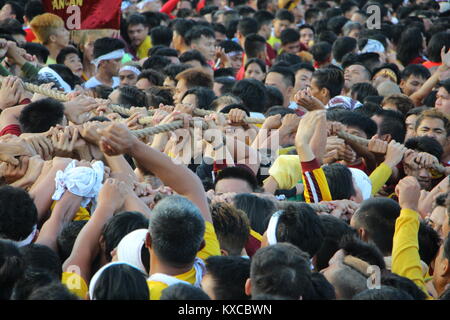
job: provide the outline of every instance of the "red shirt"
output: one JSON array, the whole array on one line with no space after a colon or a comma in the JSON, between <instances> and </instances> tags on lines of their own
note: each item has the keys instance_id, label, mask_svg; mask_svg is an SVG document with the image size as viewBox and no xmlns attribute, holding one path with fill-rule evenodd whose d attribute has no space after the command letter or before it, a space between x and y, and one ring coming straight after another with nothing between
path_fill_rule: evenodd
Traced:
<instances>
[{"instance_id":1,"label":"red shirt","mask_svg":"<svg viewBox=\"0 0 450 320\"><path fill-rule=\"evenodd\" d=\"M16 124L12 124L5 126L0 132L0 136L3 136L8 134L12 134L18 136L20 136L22 132L21 131L20 126Z\"/></svg>"},{"instance_id":2,"label":"red shirt","mask_svg":"<svg viewBox=\"0 0 450 320\"><path fill-rule=\"evenodd\" d=\"M31 28L28 28L24 29L24 30L26 34L25 38L27 42L33 42L36 38L36 37Z\"/></svg>"},{"instance_id":3,"label":"red shirt","mask_svg":"<svg viewBox=\"0 0 450 320\"><path fill-rule=\"evenodd\" d=\"M439 66L443 63L441 62L437 62L427 61L421 64L426 67L428 69L429 69L436 66Z\"/></svg>"}]
</instances>

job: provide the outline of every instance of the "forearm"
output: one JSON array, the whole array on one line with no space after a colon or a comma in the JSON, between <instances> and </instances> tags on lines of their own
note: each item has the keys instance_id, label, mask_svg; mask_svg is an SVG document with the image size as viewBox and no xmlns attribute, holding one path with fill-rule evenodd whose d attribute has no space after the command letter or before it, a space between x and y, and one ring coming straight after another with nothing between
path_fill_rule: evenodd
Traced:
<instances>
[{"instance_id":1,"label":"forearm","mask_svg":"<svg viewBox=\"0 0 450 320\"><path fill-rule=\"evenodd\" d=\"M125 211L136 211L141 213L147 217L149 219L150 219L151 211L149 207L138 197L134 194L127 197L126 197L123 209Z\"/></svg>"},{"instance_id":2,"label":"forearm","mask_svg":"<svg viewBox=\"0 0 450 320\"><path fill-rule=\"evenodd\" d=\"M12 107L11 107L4 110L0 115L0 129L4 128L5 126L15 124L20 125L19 118L21 111L28 105L20 105Z\"/></svg>"},{"instance_id":3,"label":"forearm","mask_svg":"<svg viewBox=\"0 0 450 320\"><path fill-rule=\"evenodd\" d=\"M127 174L131 177L137 182L137 179L135 174L133 170L123 155L115 156L109 156L105 154L104 155L107 163L110 168L112 173L120 172L123 173Z\"/></svg>"},{"instance_id":4,"label":"forearm","mask_svg":"<svg viewBox=\"0 0 450 320\"><path fill-rule=\"evenodd\" d=\"M424 98L429 95L429 94L438 82L440 76L442 72L447 70L447 68L445 65L441 65L436 71L422 86L419 90L411 95L410 98L414 103L417 106L421 106Z\"/></svg>"}]
</instances>

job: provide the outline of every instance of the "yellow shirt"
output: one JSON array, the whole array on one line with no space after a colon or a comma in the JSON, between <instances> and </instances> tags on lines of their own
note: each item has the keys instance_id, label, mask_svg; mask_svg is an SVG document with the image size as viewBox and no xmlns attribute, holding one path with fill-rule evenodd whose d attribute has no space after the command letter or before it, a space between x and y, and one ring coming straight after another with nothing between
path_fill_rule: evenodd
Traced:
<instances>
[{"instance_id":1,"label":"yellow shirt","mask_svg":"<svg viewBox=\"0 0 450 320\"><path fill-rule=\"evenodd\" d=\"M197 257L205 261L208 257L213 256L221 255L219 243L216 236L213 224L209 222L205 222L205 233L204 238L205 242L205 246L202 250L198 252ZM147 283L149 287L150 293L150 300L160 300L162 290L163 290L169 286L163 282L148 280ZM194 268L185 273L175 276L175 278L185 281L194 285L196 281L196 273Z\"/></svg>"},{"instance_id":2,"label":"yellow shirt","mask_svg":"<svg viewBox=\"0 0 450 320\"><path fill-rule=\"evenodd\" d=\"M80 207L77 212L75 216L72 221L89 220L90 218L90 214L88 210L82 207ZM57 202L58 201L53 201L51 207L52 212L54 208Z\"/></svg>"},{"instance_id":3,"label":"yellow shirt","mask_svg":"<svg viewBox=\"0 0 450 320\"><path fill-rule=\"evenodd\" d=\"M302 179L302 172L300 163L298 155L280 155L275 161L272 165L269 170L269 175L273 177L277 181L278 189L291 189L297 185L298 181Z\"/></svg>"},{"instance_id":4,"label":"yellow shirt","mask_svg":"<svg viewBox=\"0 0 450 320\"><path fill-rule=\"evenodd\" d=\"M144 41L140 44L136 51L137 58L140 59L147 58L148 56L148 51L152 46L151 40L150 36L147 36Z\"/></svg>"},{"instance_id":5,"label":"yellow shirt","mask_svg":"<svg viewBox=\"0 0 450 320\"><path fill-rule=\"evenodd\" d=\"M385 184L389 178L392 174L392 169L387 165L383 163L382 163L370 174L369 179L371 180L372 186L372 190L371 195L373 196L378 193L378 192Z\"/></svg>"},{"instance_id":6,"label":"yellow shirt","mask_svg":"<svg viewBox=\"0 0 450 320\"><path fill-rule=\"evenodd\" d=\"M433 299L428 292L426 286L419 253L418 233L419 229L419 215L416 211L409 209L402 209L400 215L396 220L392 254L392 272L411 280L427 295L427 299Z\"/></svg>"},{"instance_id":7,"label":"yellow shirt","mask_svg":"<svg viewBox=\"0 0 450 320\"><path fill-rule=\"evenodd\" d=\"M62 277L61 283L65 285L69 290L71 292L76 295L81 299L83 299L83 300L87 298L88 291L88 287L85 281L81 276L76 273L70 272L63 272Z\"/></svg>"}]
</instances>

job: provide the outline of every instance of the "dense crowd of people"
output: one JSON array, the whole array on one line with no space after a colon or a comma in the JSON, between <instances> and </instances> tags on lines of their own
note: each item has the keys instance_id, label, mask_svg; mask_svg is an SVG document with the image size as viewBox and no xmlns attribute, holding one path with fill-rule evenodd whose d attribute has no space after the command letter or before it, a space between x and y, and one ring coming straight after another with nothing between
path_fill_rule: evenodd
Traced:
<instances>
[{"instance_id":1,"label":"dense crowd of people","mask_svg":"<svg viewBox=\"0 0 450 320\"><path fill-rule=\"evenodd\" d=\"M40 0L0 0L0 300L18 300L425 300L450 298L450 199L449 194L450 146L450 2L415 0L146 0L122 0L120 29L70 30L62 18L45 10Z\"/></svg>"}]
</instances>

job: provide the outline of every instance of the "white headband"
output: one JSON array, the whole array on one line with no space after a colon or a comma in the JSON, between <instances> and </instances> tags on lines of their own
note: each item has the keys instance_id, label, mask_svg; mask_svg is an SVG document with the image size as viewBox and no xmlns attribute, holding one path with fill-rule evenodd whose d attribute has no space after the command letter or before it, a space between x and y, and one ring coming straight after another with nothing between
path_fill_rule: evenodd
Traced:
<instances>
[{"instance_id":1,"label":"white headband","mask_svg":"<svg viewBox=\"0 0 450 320\"><path fill-rule=\"evenodd\" d=\"M385 52L385 49L383 45L380 41L373 39L368 39L368 41L364 48L359 52L361 53L380 52Z\"/></svg>"},{"instance_id":2,"label":"white headband","mask_svg":"<svg viewBox=\"0 0 450 320\"><path fill-rule=\"evenodd\" d=\"M281 209L273 214L269 222L268 228L267 229L267 233L266 233L269 245L273 245L277 243L276 233L276 229L278 224L278 221L283 212Z\"/></svg>"},{"instance_id":3,"label":"white headband","mask_svg":"<svg viewBox=\"0 0 450 320\"><path fill-rule=\"evenodd\" d=\"M102 273L108 268L115 265L120 265L122 264L130 266L140 271L139 269L138 269L134 266L130 264L129 263L116 261L117 262L112 262L105 265L97 271L91 279L89 286L89 294L90 300L96 300L94 296L94 292L96 284L96 283L99 279Z\"/></svg>"},{"instance_id":4,"label":"white headband","mask_svg":"<svg viewBox=\"0 0 450 320\"><path fill-rule=\"evenodd\" d=\"M98 68L98 66L101 61L108 60L116 59L121 58L124 56L125 52L123 49L119 49L98 57L91 62L93 64Z\"/></svg>"},{"instance_id":5,"label":"white headband","mask_svg":"<svg viewBox=\"0 0 450 320\"><path fill-rule=\"evenodd\" d=\"M142 248L144 245L148 229L137 229L127 234L119 243L117 247L117 255L118 261L127 262L141 270L143 273L147 273L142 261L141 254Z\"/></svg>"},{"instance_id":6,"label":"white headband","mask_svg":"<svg viewBox=\"0 0 450 320\"><path fill-rule=\"evenodd\" d=\"M157 1L155 0L144 0L140 2L137 5L138 9L141 9L142 10L146 4L152 2Z\"/></svg>"},{"instance_id":7,"label":"white headband","mask_svg":"<svg viewBox=\"0 0 450 320\"><path fill-rule=\"evenodd\" d=\"M232 51L226 54L228 55L226 56L233 57L243 53L242 51Z\"/></svg>"},{"instance_id":8,"label":"white headband","mask_svg":"<svg viewBox=\"0 0 450 320\"><path fill-rule=\"evenodd\" d=\"M42 68L41 68L38 73L38 77L41 77L55 79L59 82L54 84L62 88L66 92L71 92L73 91L68 83L64 81L62 77L54 70L47 66Z\"/></svg>"},{"instance_id":9,"label":"white headband","mask_svg":"<svg viewBox=\"0 0 450 320\"><path fill-rule=\"evenodd\" d=\"M126 71L130 71L134 73L138 76L141 74L141 71L135 67L134 66L126 65L128 66L123 66L120 70L119 72Z\"/></svg>"},{"instance_id":10,"label":"white headband","mask_svg":"<svg viewBox=\"0 0 450 320\"><path fill-rule=\"evenodd\" d=\"M23 240L19 241L13 241L18 247L22 247L27 245L31 243L33 240L36 234L37 230L37 225L34 225L32 232L30 233L28 237Z\"/></svg>"}]
</instances>

